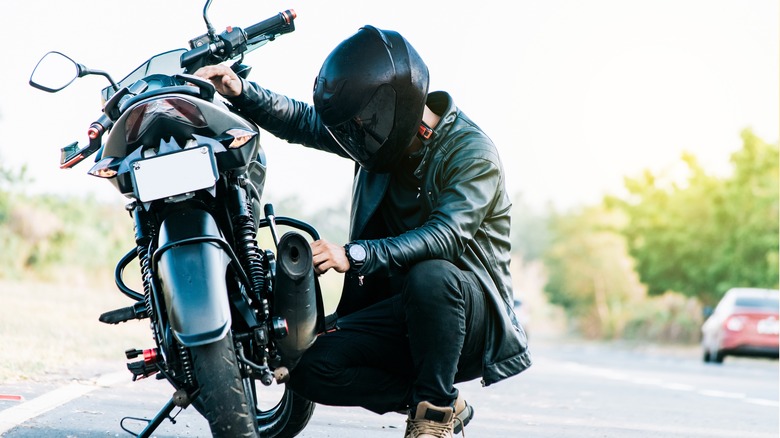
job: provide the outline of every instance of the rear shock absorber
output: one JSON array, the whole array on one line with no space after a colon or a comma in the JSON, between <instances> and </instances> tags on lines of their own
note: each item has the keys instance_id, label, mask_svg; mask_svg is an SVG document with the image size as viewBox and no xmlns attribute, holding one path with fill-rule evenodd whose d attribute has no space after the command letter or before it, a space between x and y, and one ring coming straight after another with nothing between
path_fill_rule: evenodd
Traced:
<instances>
[{"instance_id":1,"label":"rear shock absorber","mask_svg":"<svg viewBox=\"0 0 780 438\"><path fill-rule=\"evenodd\" d=\"M231 214L236 250L240 261L251 283L252 296L259 299L266 290L267 282L263 257L255 239L256 235L255 224L252 211L252 207L241 184L244 178L239 178L237 184L232 184L230 189L232 203Z\"/></svg>"},{"instance_id":2,"label":"rear shock absorber","mask_svg":"<svg viewBox=\"0 0 780 438\"><path fill-rule=\"evenodd\" d=\"M152 287L150 247L154 230L154 224L140 205L135 205L135 209L134 214L137 251L140 267L140 271L144 290L144 300L147 312L154 326L155 319L151 300L152 291Z\"/></svg>"}]
</instances>

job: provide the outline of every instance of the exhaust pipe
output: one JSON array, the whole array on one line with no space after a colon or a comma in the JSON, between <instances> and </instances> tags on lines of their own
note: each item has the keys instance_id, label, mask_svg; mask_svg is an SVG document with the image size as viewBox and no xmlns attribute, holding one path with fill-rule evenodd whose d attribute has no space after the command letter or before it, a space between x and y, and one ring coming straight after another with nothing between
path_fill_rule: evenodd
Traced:
<instances>
[{"instance_id":1,"label":"exhaust pipe","mask_svg":"<svg viewBox=\"0 0 780 438\"><path fill-rule=\"evenodd\" d=\"M291 370L299 361L304 352L315 342L317 333L317 298L311 248L308 242L301 234L294 232L288 232L280 239L277 249L277 266L273 302L273 314L286 320L289 332L287 336L277 340L276 344L281 354L281 364Z\"/></svg>"}]
</instances>

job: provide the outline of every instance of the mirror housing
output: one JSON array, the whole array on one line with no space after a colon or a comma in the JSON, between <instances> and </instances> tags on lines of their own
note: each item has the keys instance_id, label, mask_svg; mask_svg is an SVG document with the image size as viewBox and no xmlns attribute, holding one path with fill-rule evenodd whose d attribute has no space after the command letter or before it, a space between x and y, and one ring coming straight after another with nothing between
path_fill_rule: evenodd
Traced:
<instances>
[{"instance_id":1,"label":"mirror housing","mask_svg":"<svg viewBox=\"0 0 780 438\"><path fill-rule=\"evenodd\" d=\"M35 88L52 93L57 92L67 87L77 78L83 75L83 67L64 54L54 51L47 53L39 60L30 77L29 84Z\"/></svg>"},{"instance_id":2,"label":"mirror housing","mask_svg":"<svg viewBox=\"0 0 780 438\"><path fill-rule=\"evenodd\" d=\"M76 62L67 56L59 52L52 51L45 54L38 63L34 69L29 80L29 85L35 88L52 93L57 92L67 87L77 78L89 75L98 75L106 77L114 91L118 91L120 89L109 74L103 71L88 69L83 65Z\"/></svg>"}]
</instances>

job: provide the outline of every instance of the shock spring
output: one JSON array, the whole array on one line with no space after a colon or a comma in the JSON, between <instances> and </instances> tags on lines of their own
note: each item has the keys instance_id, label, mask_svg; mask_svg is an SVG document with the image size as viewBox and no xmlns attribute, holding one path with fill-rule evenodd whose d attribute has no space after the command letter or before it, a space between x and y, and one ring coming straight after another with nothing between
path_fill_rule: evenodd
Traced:
<instances>
[{"instance_id":1,"label":"shock spring","mask_svg":"<svg viewBox=\"0 0 780 438\"><path fill-rule=\"evenodd\" d=\"M189 351L187 348L180 344L177 344L179 349L179 353L184 380L186 384L191 385L195 385L193 366Z\"/></svg>"},{"instance_id":2,"label":"shock spring","mask_svg":"<svg viewBox=\"0 0 780 438\"><path fill-rule=\"evenodd\" d=\"M266 279L265 270L261 253L256 240L255 222L253 216L251 203L247 198L243 189L234 185L235 199L239 210L232 217L233 223L236 246L239 259L251 282L250 286L255 297L261 297L266 288Z\"/></svg>"},{"instance_id":3,"label":"shock spring","mask_svg":"<svg viewBox=\"0 0 780 438\"><path fill-rule=\"evenodd\" d=\"M151 299L152 292L151 289L151 283L152 279L151 277L150 262L149 247L141 242L139 242L137 249L138 259L139 257L140 268L144 291L144 300L147 312L150 318L154 317Z\"/></svg>"}]
</instances>

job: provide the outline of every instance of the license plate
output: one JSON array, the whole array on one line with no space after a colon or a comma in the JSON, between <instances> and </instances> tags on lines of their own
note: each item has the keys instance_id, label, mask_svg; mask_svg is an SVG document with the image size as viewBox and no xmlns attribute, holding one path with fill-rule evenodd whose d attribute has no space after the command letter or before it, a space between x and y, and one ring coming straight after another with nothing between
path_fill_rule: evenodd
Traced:
<instances>
[{"instance_id":1,"label":"license plate","mask_svg":"<svg viewBox=\"0 0 780 438\"><path fill-rule=\"evenodd\" d=\"M136 198L142 203L174 196L207 188L214 186L218 178L216 163L210 148L206 146L202 146L194 148L132 162L131 171L134 184Z\"/></svg>"},{"instance_id":2,"label":"license plate","mask_svg":"<svg viewBox=\"0 0 780 438\"><path fill-rule=\"evenodd\" d=\"M757 324L757 332L760 334L768 334L777 335L780 331L780 327L777 319L771 318L765 318L767 319L760 320Z\"/></svg>"}]
</instances>

